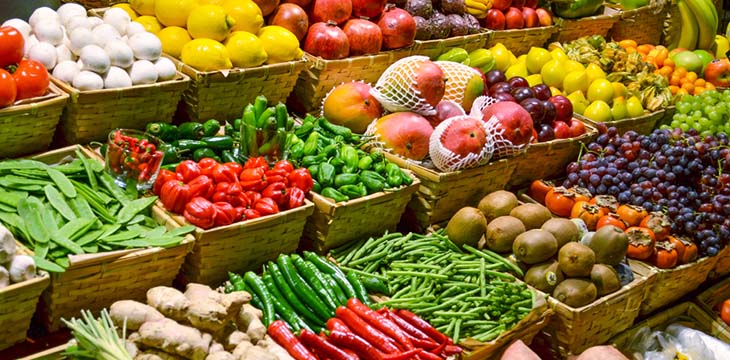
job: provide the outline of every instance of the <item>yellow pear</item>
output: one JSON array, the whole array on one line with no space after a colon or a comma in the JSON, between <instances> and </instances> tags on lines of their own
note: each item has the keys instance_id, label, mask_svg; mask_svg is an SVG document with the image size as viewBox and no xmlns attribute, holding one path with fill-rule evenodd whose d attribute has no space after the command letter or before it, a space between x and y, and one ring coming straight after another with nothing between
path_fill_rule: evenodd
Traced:
<instances>
[{"instance_id":1,"label":"yellow pear","mask_svg":"<svg viewBox=\"0 0 730 360\"><path fill-rule=\"evenodd\" d=\"M609 103L613 100L614 96L614 88L611 82L605 79L597 79L592 82L588 88L587 93L587 99L592 102L599 100Z\"/></svg>"},{"instance_id":2,"label":"yellow pear","mask_svg":"<svg viewBox=\"0 0 730 360\"><path fill-rule=\"evenodd\" d=\"M542 78L542 76L538 73L536 74L532 74L526 77L526 79L531 87L543 83Z\"/></svg>"},{"instance_id":3,"label":"yellow pear","mask_svg":"<svg viewBox=\"0 0 730 360\"><path fill-rule=\"evenodd\" d=\"M590 103L586 98L582 91L578 90L569 94L567 97L571 102L573 106L573 111L578 114L583 115L585 110Z\"/></svg>"},{"instance_id":4,"label":"yellow pear","mask_svg":"<svg viewBox=\"0 0 730 360\"><path fill-rule=\"evenodd\" d=\"M552 96L561 95L563 94L561 90L560 89L556 87L551 86L549 87Z\"/></svg>"},{"instance_id":5,"label":"yellow pear","mask_svg":"<svg viewBox=\"0 0 730 360\"><path fill-rule=\"evenodd\" d=\"M511 53L502 43L496 43L493 47L489 49L492 53L495 59L495 69L502 71L506 71L509 66L511 65L511 61L510 57Z\"/></svg>"},{"instance_id":6,"label":"yellow pear","mask_svg":"<svg viewBox=\"0 0 730 360\"><path fill-rule=\"evenodd\" d=\"M549 86L556 87L562 87L564 77L568 73L564 67L564 62L559 60L554 59L547 62L542 68L540 72L541 75L545 84Z\"/></svg>"},{"instance_id":7,"label":"yellow pear","mask_svg":"<svg viewBox=\"0 0 730 360\"><path fill-rule=\"evenodd\" d=\"M644 110L640 99L635 96L631 96L626 102L628 117L632 118L639 117L644 115Z\"/></svg>"},{"instance_id":8,"label":"yellow pear","mask_svg":"<svg viewBox=\"0 0 730 360\"><path fill-rule=\"evenodd\" d=\"M509 79L513 77L518 76L525 78L528 76L526 64L522 63L517 63L512 65L505 71L505 76L508 80Z\"/></svg>"},{"instance_id":9,"label":"yellow pear","mask_svg":"<svg viewBox=\"0 0 730 360\"><path fill-rule=\"evenodd\" d=\"M613 99L613 104L611 108L611 113L613 120L619 120L624 119L628 116L628 112L625 99L622 95Z\"/></svg>"},{"instance_id":10,"label":"yellow pear","mask_svg":"<svg viewBox=\"0 0 730 360\"><path fill-rule=\"evenodd\" d=\"M585 67L579 62L574 60L570 60L570 59L565 61L564 66L564 71L567 73L580 70L585 70Z\"/></svg>"},{"instance_id":11,"label":"yellow pear","mask_svg":"<svg viewBox=\"0 0 730 360\"><path fill-rule=\"evenodd\" d=\"M596 122L607 122L612 121L611 109L607 103L601 100L593 102L589 105L586 108L583 115L588 118Z\"/></svg>"},{"instance_id":12,"label":"yellow pear","mask_svg":"<svg viewBox=\"0 0 730 360\"><path fill-rule=\"evenodd\" d=\"M529 51L526 55L526 59L528 71L532 74L540 73L540 71L544 65L552 59L552 57L549 51L543 48L535 47L531 47Z\"/></svg>"},{"instance_id":13,"label":"yellow pear","mask_svg":"<svg viewBox=\"0 0 730 360\"><path fill-rule=\"evenodd\" d=\"M612 82L612 85L614 89L614 97L622 96L627 97L629 94L628 90L625 85L619 82Z\"/></svg>"},{"instance_id":14,"label":"yellow pear","mask_svg":"<svg viewBox=\"0 0 730 360\"><path fill-rule=\"evenodd\" d=\"M580 91L584 92L588 91L589 84L588 77L586 71L579 70L568 73L563 80L563 92L568 94L572 93L576 91Z\"/></svg>"},{"instance_id":15,"label":"yellow pear","mask_svg":"<svg viewBox=\"0 0 730 360\"><path fill-rule=\"evenodd\" d=\"M569 59L566 53L560 48L554 48L554 49L550 51L550 53L553 59L560 60L567 60Z\"/></svg>"},{"instance_id":16,"label":"yellow pear","mask_svg":"<svg viewBox=\"0 0 730 360\"><path fill-rule=\"evenodd\" d=\"M606 78L606 74L602 69L601 67L594 63L590 63L590 64L586 66L586 70L585 70L588 77L590 83L597 79L604 79Z\"/></svg>"}]
</instances>

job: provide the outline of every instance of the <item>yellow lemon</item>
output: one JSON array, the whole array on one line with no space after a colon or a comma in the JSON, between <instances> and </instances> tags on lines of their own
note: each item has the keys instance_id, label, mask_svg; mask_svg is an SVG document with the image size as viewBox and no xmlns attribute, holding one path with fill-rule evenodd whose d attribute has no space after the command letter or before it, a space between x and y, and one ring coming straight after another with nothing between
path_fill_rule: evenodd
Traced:
<instances>
[{"instance_id":1,"label":"yellow lemon","mask_svg":"<svg viewBox=\"0 0 730 360\"><path fill-rule=\"evenodd\" d=\"M130 0L129 3L130 7L139 15L148 15L152 16L155 15L155 0Z\"/></svg>"},{"instance_id":2,"label":"yellow lemon","mask_svg":"<svg viewBox=\"0 0 730 360\"><path fill-rule=\"evenodd\" d=\"M550 53L553 59L560 60L567 60L569 59L566 53L560 48L554 48L554 49L550 51Z\"/></svg>"},{"instance_id":3,"label":"yellow lemon","mask_svg":"<svg viewBox=\"0 0 730 360\"><path fill-rule=\"evenodd\" d=\"M201 5L207 5L205 4L216 5L222 5L224 1L225 0L198 0Z\"/></svg>"},{"instance_id":4,"label":"yellow lemon","mask_svg":"<svg viewBox=\"0 0 730 360\"><path fill-rule=\"evenodd\" d=\"M526 63L527 56L528 55L524 54L517 57L515 62L513 62L513 65L517 63Z\"/></svg>"},{"instance_id":5,"label":"yellow lemon","mask_svg":"<svg viewBox=\"0 0 730 360\"><path fill-rule=\"evenodd\" d=\"M251 0L224 0L221 5L229 16L233 17L237 23L231 28L231 31L245 31L256 34L264 24L264 19L260 8Z\"/></svg>"},{"instance_id":6,"label":"yellow lemon","mask_svg":"<svg viewBox=\"0 0 730 360\"><path fill-rule=\"evenodd\" d=\"M130 16L131 20L135 20L138 16L134 9L132 8L130 4L126 3L120 3L112 6L112 7L117 8L119 8L125 11Z\"/></svg>"},{"instance_id":7,"label":"yellow lemon","mask_svg":"<svg viewBox=\"0 0 730 360\"><path fill-rule=\"evenodd\" d=\"M251 33L243 31L236 31L229 36L224 43L230 55L233 66L241 68L254 67L261 65L267 60L268 56L265 51L261 40L255 35Z\"/></svg>"},{"instance_id":8,"label":"yellow lemon","mask_svg":"<svg viewBox=\"0 0 730 360\"><path fill-rule=\"evenodd\" d=\"M526 77L526 79L531 87L543 83L542 78L542 76L538 73L536 74L532 74Z\"/></svg>"},{"instance_id":9,"label":"yellow lemon","mask_svg":"<svg viewBox=\"0 0 730 360\"><path fill-rule=\"evenodd\" d=\"M566 69L564 67L564 61L554 59L547 62L541 69L540 73L545 84L552 87L562 87L564 78L567 73Z\"/></svg>"},{"instance_id":10,"label":"yellow lemon","mask_svg":"<svg viewBox=\"0 0 730 360\"><path fill-rule=\"evenodd\" d=\"M607 103L601 100L599 100L591 103L584 111L584 116L596 122L608 122L612 121L611 109Z\"/></svg>"},{"instance_id":11,"label":"yellow lemon","mask_svg":"<svg viewBox=\"0 0 730 360\"><path fill-rule=\"evenodd\" d=\"M494 57L496 62L495 65L495 69L502 71L506 71L511 64L511 52L501 43L496 43L493 47L489 49Z\"/></svg>"},{"instance_id":12,"label":"yellow lemon","mask_svg":"<svg viewBox=\"0 0 730 360\"><path fill-rule=\"evenodd\" d=\"M614 88L611 82L605 79L597 79L592 82L588 88L587 97L589 101L593 102L597 100L601 100L607 103L611 103L614 97Z\"/></svg>"},{"instance_id":13,"label":"yellow lemon","mask_svg":"<svg viewBox=\"0 0 730 360\"><path fill-rule=\"evenodd\" d=\"M531 47L526 57L527 59L527 66L528 70L531 74L535 74L540 73L541 68L549 61L553 59L549 51L543 48Z\"/></svg>"},{"instance_id":14,"label":"yellow lemon","mask_svg":"<svg viewBox=\"0 0 730 360\"><path fill-rule=\"evenodd\" d=\"M134 21L142 24L146 31L155 34L162 30L162 24L158 21L156 17L147 15L143 15L136 18Z\"/></svg>"},{"instance_id":15,"label":"yellow lemon","mask_svg":"<svg viewBox=\"0 0 730 360\"><path fill-rule=\"evenodd\" d=\"M625 85L619 82L612 82L612 83L614 90L614 95L615 97L622 96L627 97L629 93L628 94L628 90Z\"/></svg>"},{"instance_id":16,"label":"yellow lemon","mask_svg":"<svg viewBox=\"0 0 730 360\"><path fill-rule=\"evenodd\" d=\"M290 61L301 58L303 53L299 46L299 42L295 35L287 29L280 26L271 25L262 27L257 34L263 45L264 49L268 56L266 64L271 64Z\"/></svg>"},{"instance_id":17,"label":"yellow lemon","mask_svg":"<svg viewBox=\"0 0 730 360\"><path fill-rule=\"evenodd\" d=\"M194 9L187 19L187 29L193 39L205 38L219 41L223 41L228 35L231 28L236 22L233 18L227 15L223 7L216 5L202 5Z\"/></svg>"},{"instance_id":18,"label":"yellow lemon","mask_svg":"<svg viewBox=\"0 0 730 360\"><path fill-rule=\"evenodd\" d=\"M185 27L187 24L187 20L189 16L196 7L199 6L198 0L155 0L154 8L156 16L161 23L166 26L174 26Z\"/></svg>"},{"instance_id":19,"label":"yellow lemon","mask_svg":"<svg viewBox=\"0 0 730 360\"><path fill-rule=\"evenodd\" d=\"M585 68L581 63L574 60L566 60L564 64L566 73L569 73L575 71L581 70L585 70Z\"/></svg>"},{"instance_id":20,"label":"yellow lemon","mask_svg":"<svg viewBox=\"0 0 730 360\"><path fill-rule=\"evenodd\" d=\"M510 64L512 65L516 63L517 62L517 58L512 52L508 50L509 52Z\"/></svg>"},{"instance_id":21,"label":"yellow lemon","mask_svg":"<svg viewBox=\"0 0 730 360\"><path fill-rule=\"evenodd\" d=\"M163 53L164 52L176 58L180 58L183 46L192 40L192 39L187 30L183 28L175 26L171 26L163 29L156 34L161 41Z\"/></svg>"},{"instance_id":22,"label":"yellow lemon","mask_svg":"<svg viewBox=\"0 0 730 360\"><path fill-rule=\"evenodd\" d=\"M594 63L590 63L590 64L586 66L585 70L589 80L589 82L592 82L597 79L604 79L606 78L606 74L601 68L601 67Z\"/></svg>"},{"instance_id":23,"label":"yellow lemon","mask_svg":"<svg viewBox=\"0 0 730 360\"><path fill-rule=\"evenodd\" d=\"M216 41L208 39L193 39L183 46L181 53L181 60L186 64L201 71L209 71L227 69L231 68L232 65L228 51L224 45Z\"/></svg>"}]
</instances>

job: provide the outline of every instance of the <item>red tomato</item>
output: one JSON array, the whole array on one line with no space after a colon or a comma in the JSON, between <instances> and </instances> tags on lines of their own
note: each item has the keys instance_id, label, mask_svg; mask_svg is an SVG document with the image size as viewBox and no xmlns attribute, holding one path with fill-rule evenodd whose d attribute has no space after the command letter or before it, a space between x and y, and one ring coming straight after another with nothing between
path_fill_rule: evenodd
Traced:
<instances>
[{"instance_id":1,"label":"red tomato","mask_svg":"<svg viewBox=\"0 0 730 360\"><path fill-rule=\"evenodd\" d=\"M0 27L0 68L1 68L18 63L22 60L24 53L24 48L25 44L23 36L16 28L9 26Z\"/></svg>"},{"instance_id":2,"label":"red tomato","mask_svg":"<svg viewBox=\"0 0 730 360\"><path fill-rule=\"evenodd\" d=\"M35 97L44 95L49 85L49 75L47 70L40 62L33 60L26 59L21 61L13 75L17 88L17 100Z\"/></svg>"},{"instance_id":3,"label":"red tomato","mask_svg":"<svg viewBox=\"0 0 730 360\"><path fill-rule=\"evenodd\" d=\"M730 325L730 299L727 299L723 301L720 312L721 318L726 324Z\"/></svg>"},{"instance_id":4,"label":"red tomato","mask_svg":"<svg viewBox=\"0 0 730 360\"><path fill-rule=\"evenodd\" d=\"M11 74L4 70L0 68L0 108L10 105L14 103L16 98L17 92L15 81Z\"/></svg>"}]
</instances>

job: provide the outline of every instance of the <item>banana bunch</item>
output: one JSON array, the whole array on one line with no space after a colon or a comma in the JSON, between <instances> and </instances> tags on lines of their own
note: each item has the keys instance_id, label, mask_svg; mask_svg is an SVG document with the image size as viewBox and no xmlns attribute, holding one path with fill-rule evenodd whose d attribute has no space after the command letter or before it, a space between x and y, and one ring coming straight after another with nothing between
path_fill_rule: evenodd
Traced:
<instances>
[{"instance_id":1,"label":"banana bunch","mask_svg":"<svg viewBox=\"0 0 730 360\"><path fill-rule=\"evenodd\" d=\"M717 10L711 0L678 0L677 4L680 15L680 29L678 38L676 40L676 47L685 48L689 50L700 49L708 50L714 42L719 22L719 18Z\"/></svg>"},{"instance_id":2,"label":"banana bunch","mask_svg":"<svg viewBox=\"0 0 730 360\"><path fill-rule=\"evenodd\" d=\"M485 18L488 10L492 8L493 0L464 0L466 12L470 14L479 19Z\"/></svg>"}]
</instances>

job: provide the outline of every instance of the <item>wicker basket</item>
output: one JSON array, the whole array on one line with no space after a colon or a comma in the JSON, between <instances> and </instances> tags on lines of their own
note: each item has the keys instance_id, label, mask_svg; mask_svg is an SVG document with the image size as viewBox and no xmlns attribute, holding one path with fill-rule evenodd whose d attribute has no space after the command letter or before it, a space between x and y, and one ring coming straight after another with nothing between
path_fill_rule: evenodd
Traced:
<instances>
[{"instance_id":1,"label":"wicker basket","mask_svg":"<svg viewBox=\"0 0 730 360\"><path fill-rule=\"evenodd\" d=\"M170 56L178 70L191 78L190 86L182 94L181 110L180 115L184 118L191 121L203 121L213 118L221 120L232 120L241 116L244 107L248 104L253 102L258 95L265 95L270 103L285 102L294 87L300 72L308 65L305 59L251 68L238 68L227 70L202 72L195 69Z\"/></svg>"},{"instance_id":2,"label":"wicker basket","mask_svg":"<svg viewBox=\"0 0 730 360\"><path fill-rule=\"evenodd\" d=\"M663 28L663 24L670 7L664 0L653 0L650 5L631 10L623 10L619 7L607 6L606 13L617 13L621 18L614 24L609 33L609 37L616 41L627 39L633 39L639 44L660 44Z\"/></svg>"},{"instance_id":3,"label":"wicker basket","mask_svg":"<svg viewBox=\"0 0 730 360\"><path fill-rule=\"evenodd\" d=\"M433 59L453 48L462 48L470 52L479 48L483 48L486 42L491 35L491 31L484 30L479 33L443 39L428 40L424 41L420 40L416 40L412 46L412 51L410 55L420 55L427 56Z\"/></svg>"},{"instance_id":4,"label":"wicker basket","mask_svg":"<svg viewBox=\"0 0 730 360\"><path fill-rule=\"evenodd\" d=\"M80 91L65 82L52 78L53 82L64 91L69 94L70 98L64 110L59 127L56 134L56 143L64 145L89 142L96 140L105 140L110 131L117 128L144 129L147 123L155 121L160 122L171 122L182 92L188 87L189 79L186 75L178 73L176 79L147 85L136 85L131 87L116 89L107 89L88 91Z\"/></svg>"},{"instance_id":5,"label":"wicker basket","mask_svg":"<svg viewBox=\"0 0 730 360\"><path fill-rule=\"evenodd\" d=\"M517 163L516 168L512 175L509 183L509 187L520 188L528 186L534 179L549 179L562 176L568 163L577 159L581 149L582 144L587 144L593 141L597 137L598 133L597 129L590 124L586 124L586 131L582 136L566 139L558 139L546 142L542 142L531 144L524 153L508 159L508 161Z\"/></svg>"},{"instance_id":6,"label":"wicker basket","mask_svg":"<svg viewBox=\"0 0 730 360\"><path fill-rule=\"evenodd\" d=\"M191 282L202 283L213 286L217 286L228 279L228 271L240 273L250 270L258 270L264 263L275 258L282 253L289 253L295 251L299 244L307 217L312 214L314 206L310 201L306 200L306 204L298 208L284 211L276 214L216 228L205 230L198 228L195 232L196 241L192 252L187 256L177 279L178 285L184 285ZM187 224L183 216L167 213L171 217L180 224Z\"/></svg>"},{"instance_id":7,"label":"wicker basket","mask_svg":"<svg viewBox=\"0 0 730 360\"><path fill-rule=\"evenodd\" d=\"M643 262L634 260L629 260L630 265L635 272L648 278L648 286L650 295L645 299L641 305L640 315L647 315L662 307L674 303L675 301L699 287L707 278L709 273L714 267L717 261L717 256L701 258L692 263L681 265L673 269L660 269Z\"/></svg>"},{"instance_id":8,"label":"wicker basket","mask_svg":"<svg viewBox=\"0 0 730 360\"><path fill-rule=\"evenodd\" d=\"M616 127L620 135L627 131L632 130L640 134L650 134L655 128L657 123L663 119L665 110L662 109L655 112L646 114L642 116L634 118L629 118L605 123L606 126L611 127ZM575 117L593 126L597 126L597 122L579 114L575 114Z\"/></svg>"},{"instance_id":9,"label":"wicker basket","mask_svg":"<svg viewBox=\"0 0 730 360\"><path fill-rule=\"evenodd\" d=\"M51 83L49 87L49 93L42 97L24 100L15 105L0 109L0 139L4 139L0 148L0 158L15 157L45 151L51 142L65 105L69 96Z\"/></svg>"},{"instance_id":10,"label":"wicker basket","mask_svg":"<svg viewBox=\"0 0 730 360\"><path fill-rule=\"evenodd\" d=\"M676 323L698 330L715 337L724 342L730 342L730 331L720 323L714 320L697 305L690 302L685 302L657 314L643 321L638 323L630 329L615 337L611 341L618 349L624 351L633 342L640 328L647 327L653 330L663 330L669 325ZM633 358L630 354L626 354Z\"/></svg>"},{"instance_id":11,"label":"wicker basket","mask_svg":"<svg viewBox=\"0 0 730 360\"><path fill-rule=\"evenodd\" d=\"M604 7L603 13L600 15L575 19L569 19L555 18L555 22L559 27L559 31L556 32L552 38L552 41L557 41L563 43L572 41L585 36L600 35L606 37L616 22L620 20L621 15L618 13L612 13Z\"/></svg>"},{"instance_id":12,"label":"wicker basket","mask_svg":"<svg viewBox=\"0 0 730 360\"><path fill-rule=\"evenodd\" d=\"M708 278L712 279L716 279L724 276L730 274L730 246L726 246L716 255L717 259L717 263L708 276Z\"/></svg>"},{"instance_id":13,"label":"wicker basket","mask_svg":"<svg viewBox=\"0 0 730 360\"><path fill-rule=\"evenodd\" d=\"M340 203L336 203L327 198L315 193L311 193L313 202L315 206L313 214L307 221L304 231L304 236L313 243L314 250L320 253L326 253L329 249L340 246L350 241L380 235L387 231L394 232L407 205L420 185L419 179L409 172L414 181L411 185L403 187L395 191L378 192L364 197Z\"/></svg>"},{"instance_id":14,"label":"wicker basket","mask_svg":"<svg viewBox=\"0 0 730 360\"><path fill-rule=\"evenodd\" d=\"M410 47L371 55L359 56L338 60L327 60L305 53L305 57L311 65L302 71L299 75L294 88L287 101L295 111L301 114L314 112L318 114L323 100L332 88L344 82L361 80L365 82L374 84L388 67L397 60L409 56L411 52Z\"/></svg>"},{"instance_id":15,"label":"wicker basket","mask_svg":"<svg viewBox=\"0 0 730 360\"><path fill-rule=\"evenodd\" d=\"M547 300L555 313L547 327L554 332L562 352L577 354L589 347L602 344L631 326L639 314L641 304L648 293L647 278L635 272L633 281L615 292L600 298L588 305L578 308L568 306L551 297Z\"/></svg>"},{"instance_id":16,"label":"wicker basket","mask_svg":"<svg viewBox=\"0 0 730 360\"><path fill-rule=\"evenodd\" d=\"M446 173L439 172L434 169L425 167L388 152L384 152L386 158L403 168L411 170L419 179L421 183L418 191L409 204L404 214L402 224L417 232L424 232L430 225L448 221L454 213L463 207L469 205L476 205L482 197L493 191L503 189L508 183L515 168L516 164L505 159L491 162L481 167Z\"/></svg>"},{"instance_id":17,"label":"wicker basket","mask_svg":"<svg viewBox=\"0 0 730 360\"><path fill-rule=\"evenodd\" d=\"M502 43L508 49L516 56L525 54L529 51L531 47L536 47L540 48L544 47L553 34L559 30L555 24L550 26L542 27L494 31L485 44L485 48L490 48L498 43Z\"/></svg>"},{"instance_id":18,"label":"wicker basket","mask_svg":"<svg viewBox=\"0 0 730 360\"><path fill-rule=\"evenodd\" d=\"M726 299L730 299L730 278L726 278L704 291L695 298L694 302L696 303L720 324L727 330L728 334L730 334L730 327L720 318L717 306L723 303Z\"/></svg>"}]
</instances>

